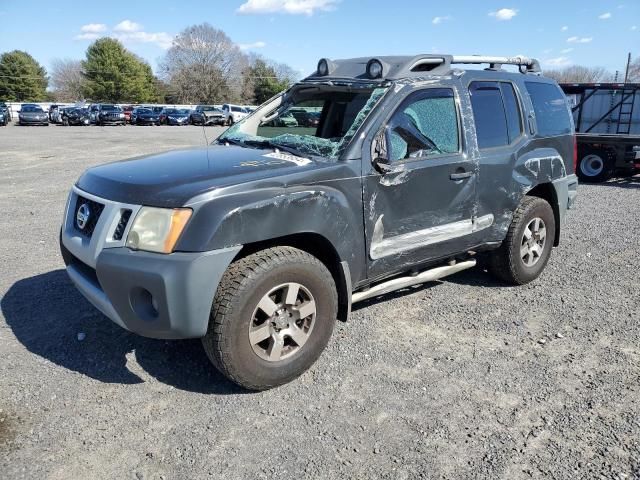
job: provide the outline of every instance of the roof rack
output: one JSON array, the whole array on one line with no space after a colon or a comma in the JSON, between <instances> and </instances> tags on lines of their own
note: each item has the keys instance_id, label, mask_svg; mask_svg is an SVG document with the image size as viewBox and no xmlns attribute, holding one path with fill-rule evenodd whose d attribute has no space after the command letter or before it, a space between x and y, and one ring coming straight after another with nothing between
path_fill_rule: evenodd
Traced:
<instances>
[{"instance_id":1,"label":"roof rack","mask_svg":"<svg viewBox=\"0 0 640 480\"><path fill-rule=\"evenodd\" d=\"M517 65L520 72L524 74L541 72L539 62L535 59L522 56L508 57L475 55L463 56L440 54L423 54L414 56L394 56L364 57L338 60L320 59L317 70L309 76L306 80L317 81L323 81L339 79L355 79L379 82L398 79L424 76L425 74L434 75L443 75L450 74L454 64L488 64L490 70L500 70L502 65ZM377 68L369 70L372 65Z\"/></svg>"},{"instance_id":2,"label":"roof rack","mask_svg":"<svg viewBox=\"0 0 640 480\"><path fill-rule=\"evenodd\" d=\"M454 64L489 64L493 68L504 64L513 65L517 65L521 67L526 67L526 71L522 73L538 73L541 71L539 63L537 59L521 56L510 57L490 56L475 55L465 56L461 56L453 55L451 63Z\"/></svg>"}]
</instances>

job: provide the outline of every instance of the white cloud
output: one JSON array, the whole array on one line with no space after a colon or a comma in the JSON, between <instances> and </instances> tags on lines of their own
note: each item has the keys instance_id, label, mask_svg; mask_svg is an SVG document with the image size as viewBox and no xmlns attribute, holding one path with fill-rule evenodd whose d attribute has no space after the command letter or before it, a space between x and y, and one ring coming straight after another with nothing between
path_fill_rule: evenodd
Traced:
<instances>
[{"instance_id":1,"label":"white cloud","mask_svg":"<svg viewBox=\"0 0 640 480\"><path fill-rule=\"evenodd\" d=\"M114 27L114 31L121 32L135 32L142 31L143 27L139 24L130 20L123 20Z\"/></svg>"},{"instance_id":2,"label":"white cloud","mask_svg":"<svg viewBox=\"0 0 640 480\"><path fill-rule=\"evenodd\" d=\"M245 44L240 44L238 45L241 50L250 50L262 48L266 47L267 44L263 41L256 41L256 42Z\"/></svg>"},{"instance_id":3,"label":"white cloud","mask_svg":"<svg viewBox=\"0 0 640 480\"><path fill-rule=\"evenodd\" d=\"M489 16L495 17L497 20L504 21L510 20L514 17L516 16L518 11L515 9L505 8L503 8L493 12L489 12Z\"/></svg>"},{"instance_id":4,"label":"white cloud","mask_svg":"<svg viewBox=\"0 0 640 480\"><path fill-rule=\"evenodd\" d=\"M634 25L629 29L632 31L636 31L638 28L638 26Z\"/></svg>"},{"instance_id":5,"label":"white cloud","mask_svg":"<svg viewBox=\"0 0 640 480\"><path fill-rule=\"evenodd\" d=\"M598 16L599 19L604 20L609 19L613 16L612 15L609 11Z\"/></svg>"},{"instance_id":6,"label":"white cloud","mask_svg":"<svg viewBox=\"0 0 640 480\"><path fill-rule=\"evenodd\" d=\"M564 32L568 30L569 28L569 27L565 25L566 26L562 26L561 29L561 31Z\"/></svg>"},{"instance_id":7,"label":"white cloud","mask_svg":"<svg viewBox=\"0 0 640 480\"><path fill-rule=\"evenodd\" d=\"M579 43L584 44L592 42L593 38L591 37L584 37L572 36L567 39L568 44L569 43Z\"/></svg>"},{"instance_id":8,"label":"white cloud","mask_svg":"<svg viewBox=\"0 0 640 480\"><path fill-rule=\"evenodd\" d=\"M339 0L248 0L237 9L237 13L246 14L261 14L282 13L298 15L303 14L309 16L313 15L317 11L329 11L334 9Z\"/></svg>"},{"instance_id":9,"label":"white cloud","mask_svg":"<svg viewBox=\"0 0 640 480\"><path fill-rule=\"evenodd\" d=\"M79 34L74 37L74 39L79 40L93 40L97 39L101 37L101 35L97 33L92 33L88 32L90 33L85 33Z\"/></svg>"},{"instance_id":10,"label":"white cloud","mask_svg":"<svg viewBox=\"0 0 640 480\"><path fill-rule=\"evenodd\" d=\"M108 36L127 44L136 43L145 43L154 44L163 49L168 49L172 44L173 40L173 36L165 32L145 32L142 25L130 20L124 20L113 27L111 33L105 24L89 24L81 27L81 33L75 36L74 39L92 41L104 36Z\"/></svg>"},{"instance_id":11,"label":"white cloud","mask_svg":"<svg viewBox=\"0 0 640 480\"><path fill-rule=\"evenodd\" d=\"M452 17L448 15L444 16L437 16L433 18L432 23L435 25L440 24L446 21L451 20Z\"/></svg>"},{"instance_id":12,"label":"white cloud","mask_svg":"<svg viewBox=\"0 0 640 480\"><path fill-rule=\"evenodd\" d=\"M562 54L566 54L571 52L575 49L573 48L565 48L567 49L563 49L560 51Z\"/></svg>"},{"instance_id":13,"label":"white cloud","mask_svg":"<svg viewBox=\"0 0 640 480\"><path fill-rule=\"evenodd\" d=\"M92 24L87 24L82 26L79 30L83 33L99 33L104 32L107 30L107 26L105 24L99 23L90 23Z\"/></svg>"},{"instance_id":14,"label":"white cloud","mask_svg":"<svg viewBox=\"0 0 640 480\"><path fill-rule=\"evenodd\" d=\"M167 49L171 47L173 39L173 36L165 32L153 32L135 31L131 32L117 33L112 36L124 43L149 43L154 44L163 49Z\"/></svg>"},{"instance_id":15,"label":"white cloud","mask_svg":"<svg viewBox=\"0 0 640 480\"><path fill-rule=\"evenodd\" d=\"M567 66L571 64L571 60L566 57L562 56L560 57L552 58L544 60L543 59L543 64L548 66L557 67L563 67Z\"/></svg>"}]
</instances>

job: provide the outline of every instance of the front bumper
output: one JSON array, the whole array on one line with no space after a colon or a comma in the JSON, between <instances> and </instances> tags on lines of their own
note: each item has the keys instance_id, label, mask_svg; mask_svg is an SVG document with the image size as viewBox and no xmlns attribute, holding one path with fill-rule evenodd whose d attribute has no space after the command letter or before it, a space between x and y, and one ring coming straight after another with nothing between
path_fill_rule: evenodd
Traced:
<instances>
[{"instance_id":1,"label":"front bumper","mask_svg":"<svg viewBox=\"0 0 640 480\"><path fill-rule=\"evenodd\" d=\"M61 241L61 249L69 277L84 297L113 322L130 331L146 337L164 339L200 338L206 334L214 295L222 275L241 247L234 247L207 252L190 253L180 252L167 255L131 250L125 247L103 250L98 256L95 270L75 258Z\"/></svg>"},{"instance_id":2,"label":"front bumper","mask_svg":"<svg viewBox=\"0 0 640 480\"><path fill-rule=\"evenodd\" d=\"M99 118L98 121L103 124L125 124L126 120L123 118Z\"/></svg>"},{"instance_id":3,"label":"front bumper","mask_svg":"<svg viewBox=\"0 0 640 480\"><path fill-rule=\"evenodd\" d=\"M48 117L47 119L39 119L23 118L19 118L19 123L23 125L48 125L49 123Z\"/></svg>"},{"instance_id":4,"label":"front bumper","mask_svg":"<svg viewBox=\"0 0 640 480\"><path fill-rule=\"evenodd\" d=\"M242 247L237 246L205 252L176 252L168 255L141 251L134 251L124 246L124 241L103 240L111 237L120 212L125 208L135 210L136 206L120 204L96 197L74 187L67 205L65 219L60 236L60 247L69 277L84 297L113 322L130 331L149 338L172 339L199 338L206 334L212 302L219 282L223 274ZM79 233L73 225L75 199L79 195L105 205L90 239ZM126 239L128 225L122 239ZM135 216L135 211L131 216L131 221Z\"/></svg>"},{"instance_id":5,"label":"front bumper","mask_svg":"<svg viewBox=\"0 0 640 480\"><path fill-rule=\"evenodd\" d=\"M205 121L206 125L224 125L225 123L225 118L223 117L207 117Z\"/></svg>"},{"instance_id":6,"label":"front bumper","mask_svg":"<svg viewBox=\"0 0 640 480\"><path fill-rule=\"evenodd\" d=\"M168 125L179 126L184 125L188 125L189 123L189 119L180 120L171 118L168 118L166 122Z\"/></svg>"}]
</instances>

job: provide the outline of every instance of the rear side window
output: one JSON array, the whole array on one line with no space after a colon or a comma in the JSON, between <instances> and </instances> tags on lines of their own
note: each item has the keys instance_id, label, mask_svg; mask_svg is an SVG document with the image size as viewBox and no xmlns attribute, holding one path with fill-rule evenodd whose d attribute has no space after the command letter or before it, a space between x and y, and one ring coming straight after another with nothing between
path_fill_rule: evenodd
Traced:
<instances>
[{"instance_id":1,"label":"rear side window","mask_svg":"<svg viewBox=\"0 0 640 480\"><path fill-rule=\"evenodd\" d=\"M500 88L498 82L472 82L470 85L470 91L472 107L476 126L478 145L481 149L508 145L510 143L505 109Z\"/></svg>"},{"instance_id":2,"label":"rear side window","mask_svg":"<svg viewBox=\"0 0 640 480\"><path fill-rule=\"evenodd\" d=\"M534 82L525 82L526 87L531 99L535 111L537 128L539 136L551 136L562 135L571 133L571 122L566 99L559 87L553 84Z\"/></svg>"}]
</instances>

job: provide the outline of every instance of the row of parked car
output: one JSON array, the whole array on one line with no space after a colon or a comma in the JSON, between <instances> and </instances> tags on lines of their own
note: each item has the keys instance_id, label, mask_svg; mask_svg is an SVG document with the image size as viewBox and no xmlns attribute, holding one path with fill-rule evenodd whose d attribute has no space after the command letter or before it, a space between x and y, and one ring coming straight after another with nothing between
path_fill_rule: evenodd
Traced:
<instances>
[{"instance_id":1,"label":"row of parked car","mask_svg":"<svg viewBox=\"0 0 640 480\"><path fill-rule=\"evenodd\" d=\"M37 104L23 104L18 112L18 125L46 125L50 123L79 126L84 125L124 125L128 123L134 125L230 125L244 118L253 111L255 107L229 104L219 105L198 105L195 109L183 108L171 106L143 105L121 106L113 104L93 104L78 106L51 105L47 111ZM11 110L4 104L0 104L0 126L5 126L11 119Z\"/></svg>"}]
</instances>

